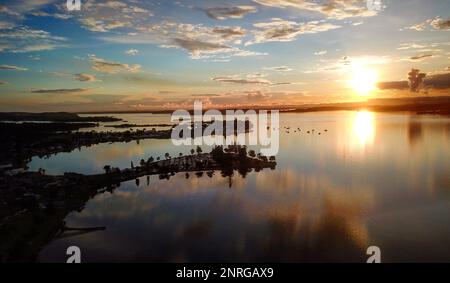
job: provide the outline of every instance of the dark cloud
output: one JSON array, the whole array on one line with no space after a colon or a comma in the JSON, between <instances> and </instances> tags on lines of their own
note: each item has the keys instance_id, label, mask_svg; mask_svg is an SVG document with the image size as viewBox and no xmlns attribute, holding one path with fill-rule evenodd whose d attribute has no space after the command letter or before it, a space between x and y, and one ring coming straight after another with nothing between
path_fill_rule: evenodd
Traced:
<instances>
[{"instance_id":1,"label":"dark cloud","mask_svg":"<svg viewBox=\"0 0 450 283\"><path fill-rule=\"evenodd\" d=\"M421 54L423 55L414 56L410 57L409 60L414 61L416 61L424 59L433 57L433 55L431 54Z\"/></svg>"},{"instance_id":2,"label":"dark cloud","mask_svg":"<svg viewBox=\"0 0 450 283\"><path fill-rule=\"evenodd\" d=\"M197 57L201 56L202 53L211 53L218 52L231 49L232 48L228 46L220 43L207 42L199 40L193 39L189 39L175 38L174 41L178 46L188 51L193 57Z\"/></svg>"},{"instance_id":3,"label":"dark cloud","mask_svg":"<svg viewBox=\"0 0 450 283\"><path fill-rule=\"evenodd\" d=\"M80 74L75 74L75 79L82 82L96 82L98 81L96 77L96 76L88 74L82 73L78 73Z\"/></svg>"},{"instance_id":4,"label":"dark cloud","mask_svg":"<svg viewBox=\"0 0 450 283\"><path fill-rule=\"evenodd\" d=\"M428 77L424 82L425 87L435 89L450 89L450 73L446 73L442 74L436 74Z\"/></svg>"},{"instance_id":5,"label":"dark cloud","mask_svg":"<svg viewBox=\"0 0 450 283\"><path fill-rule=\"evenodd\" d=\"M88 90L89 89L81 88L77 88L73 89L37 89L29 91L32 93L41 94L62 94L77 93L84 92Z\"/></svg>"},{"instance_id":6,"label":"dark cloud","mask_svg":"<svg viewBox=\"0 0 450 283\"><path fill-rule=\"evenodd\" d=\"M379 82L377 85L378 88L384 90L390 89L401 90L409 89L409 85L408 81L393 81L389 82Z\"/></svg>"},{"instance_id":7,"label":"dark cloud","mask_svg":"<svg viewBox=\"0 0 450 283\"><path fill-rule=\"evenodd\" d=\"M425 73L421 73L419 69L412 69L408 74L408 81L401 81L381 82L377 84L377 88L384 90L404 90L408 89L412 92L418 92L423 89L450 89L450 73L443 73L435 74L427 76Z\"/></svg>"},{"instance_id":8,"label":"dark cloud","mask_svg":"<svg viewBox=\"0 0 450 283\"><path fill-rule=\"evenodd\" d=\"M450 30L450 19L443 19L439 17L429 19L423 22L406 28L407 29L418 31L422 31L426 30L428 26L435 30L446 31L446 30Z\"/></svg>"},{"instance_id":9,"label":"dark cloud","mask_svg":"<svg viewBox=\"0 0 450 283\"><path fill-rule=\"evenodd\" d=\"M241 37L245 35L245 30L240 27L217 27L213 29L212 32L218 34L223 38L225 39L229 39L237 37Z\"/></svg>"},{"instance_id":10,"label":"dark cloud","mask_svg":"<svg viewBox=\"0 0 450 283\"><path fill-rule=\"evenodd\" d=\"M99 72L113 74L121 72L137 72L140 70L141 66L136 64L137 65L131 65L115 62L109 61L99 58L94 55L90 56L90 60L92 64L91 69L92 69Z\"/></svg>"},{"instance_id":11,"label":"dark cloud","mask_svg":"<svg viewBox=\"0 0 450 283\"><path fill-rule=\"evenodd\" d=\"M431 26L435 29L440 30L449 30L450 28L450 19L446 20L438 19L440 20L435 20L431 22Z\"/></svg>"},{"instance_id":12,"label":"dark cloud","mask_svg":"<svg viewBox=\"0 0 450 283\"><path fill-rule=\"evenodd\" d=\"M249 13L253 13L258 12L256 8L252 6L235 6L233 7L215 7L203 9L204 11L210 18L218 20L233 19L238 19L243 17L247 14Z\"/></svg>"},{"instance_id":13,"label":"dark cloud","mask_svg":"<svg viewBox=\"0 0 450 283\"><path fill-rule=\"evenodd\" d=\"M439 30L449 30L450 28L450 19L446 19L446 20L438 18L438 19L433 20L431 23L431 25L434 29Z\"/></svg>"}]
</instances>

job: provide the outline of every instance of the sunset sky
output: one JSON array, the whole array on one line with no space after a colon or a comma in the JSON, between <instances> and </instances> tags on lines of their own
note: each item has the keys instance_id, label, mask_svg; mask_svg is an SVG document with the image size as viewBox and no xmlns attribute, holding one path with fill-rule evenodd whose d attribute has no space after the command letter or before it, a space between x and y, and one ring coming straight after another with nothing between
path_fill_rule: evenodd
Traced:
<instances>
[{"instance_id":1,"label":"sunset sky","mask_svg":"<svg viewBox=\"0 0 450 283\"><path fill-rule=\"evenodd\" d=\"M383 0L381 7L363 0L258 0L236 1L197 1L193 0L161 1L82 1L81 11L67 11L65 0L7 0L0 3L0 111L86 111L137 110L191 107L194 99L199 99L211 107L224 107L240 105L287 105L358 100L377 97L397 97L427 95L447 95L450 88L450 0ZM403 86L412 67L427 74L428 85L414 93ZM393 82L381 90L375 86L380 82Z\"/></svg>"}]
</instances>

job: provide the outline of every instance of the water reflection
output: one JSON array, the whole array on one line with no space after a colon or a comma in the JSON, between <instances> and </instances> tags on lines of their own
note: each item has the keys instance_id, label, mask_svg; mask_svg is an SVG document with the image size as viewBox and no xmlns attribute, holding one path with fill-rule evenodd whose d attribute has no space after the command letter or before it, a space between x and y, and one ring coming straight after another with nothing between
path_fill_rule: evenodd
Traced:
<instances>
[{"instance_id":1,"label":"water reflection","mask_svg":"<svg viewBox=\"0 0 450 283\"><path fill-rule=\"evenodd\" d=\"M364 148L373 144L375 135L375 123L374 114L370 112L366 111L359 111L361 112L356 112L353 121L353 133L354 137L358 142L359 148Z\"/></svg>"},{"instance_id":2,"label":"water reflection","mask_svg":"<svg viewBox=\"0 0 450 283\"><path fill-rule=\"evenodd\" d=\"M382 247L384 261L450 261L450 252L447 247L450 236L450 187L448 169L450 165L449 118L436 116L421 116L363 111L281 115L281 126L303 130L289 133L281 132L277 170L224 172L185 173L160 179L156 176L149 180L131 181L123 184L112 193L104 193L90 200L81 213L73 213L65 219L70 227L89 227L106 226L107 230L54 241L39 254L42 261L64 261L65 251L68 245L77 245L84 251L85 261L353 261L364 262L366 246L375 245ZM35 160L32 166L64 171L83 161L83 170L100 171L105 163L122 168L129 166L131 158L137 165L141 157L160 156L167 152L174 156L181 152L188 153L190 149L173 148L171 142L148 140L138 144L120 144L114 154L101 154L110 145L100 146L67 155L63 159ZM98 165L97 154L106 160ZM316 134L305 132L314 129Z\"/></svg>"},{"instance_id":3,"label":"water reflection","mask_svg":"<svg viewBox=\"0 0 450 283\"><path fill-rule=\"evenodd\" d=\"M420 143L421 140L423 135L423 130L422 123L413 119L410 118L409 120L408 127L408 139L411 146L413 147L419 143Z\"/></svg>"}]
</instances>

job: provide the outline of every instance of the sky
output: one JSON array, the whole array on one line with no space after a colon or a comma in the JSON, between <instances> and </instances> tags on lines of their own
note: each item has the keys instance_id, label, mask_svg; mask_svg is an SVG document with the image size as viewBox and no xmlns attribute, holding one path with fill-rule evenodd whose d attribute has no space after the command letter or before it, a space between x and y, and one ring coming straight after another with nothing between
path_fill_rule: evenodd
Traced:
<instances>
[{"instance_id":1,"label":"sky","mask_svg":"<svg viewBox=\"0 0 450 283\"><path fill-rule=\"evenodd\" d=\"M193 100L201 100L205 107L214 108L269 105L278 106L365 100L371 98L448 95L450 87L450 0L286 0L207 1L191 0L166 1L110 0L81 0L81 10L69 10L65 0L1 0L0 5L0 111L142 111L146 110L192 108Z\"/></svg>"}]
</instances>

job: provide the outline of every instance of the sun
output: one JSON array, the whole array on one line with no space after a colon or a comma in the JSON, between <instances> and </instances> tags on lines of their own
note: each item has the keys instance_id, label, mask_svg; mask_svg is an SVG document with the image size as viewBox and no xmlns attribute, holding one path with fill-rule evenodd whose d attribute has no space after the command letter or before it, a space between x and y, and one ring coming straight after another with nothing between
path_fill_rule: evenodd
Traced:
<instances>
[{"instance_id":1,"label":"sun","mask_svg":"<svg viewBox=\"0 0 450 283\"><path fill-rule=\"evenodd\" d=\"M369 95L372 91L376 89L377 77L377 73L375 70L363 68L355 68L352 73L352 77L350 83L351 87L360 95L364 96Z\"/></svg>"}]
</instances>

